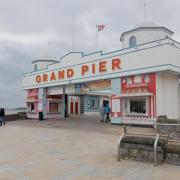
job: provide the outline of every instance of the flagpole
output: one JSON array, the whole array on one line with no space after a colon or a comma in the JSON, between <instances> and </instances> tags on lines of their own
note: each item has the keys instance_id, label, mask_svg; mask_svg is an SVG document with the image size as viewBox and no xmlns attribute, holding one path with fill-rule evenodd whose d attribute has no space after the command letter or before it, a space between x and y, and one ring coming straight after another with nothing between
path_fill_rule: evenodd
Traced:
<instances>
[{"instance_id":1,"label":"flagpole","mask_svg":"<svg viewBox=\"0 0 180 180\"><path fill-rule=\"evenodd\" d=\"M96 27L95 38L95 51L97 51L97 37L98 39L97 35L98 31L97 33L97 24L96 26L95 29Z\"/></svg>"},{"instance_id":2,"label":"flagpole","mask_svg":"<svg viewBox=\"0 0 180 180\"><path fill-rule=\"evenodd\" d=\"M146 3L144 1L144 20L146 21L147 20L146 9Z\"/></svg>"},{"instance_id":3,"label":"flagpole","mask_svg":"<svg viewBox=\"0 0 180 180\"><path fill-rule=\"evenodd\" d=\"M50 40L48 40L47 49L46 56L49 57L50 57Z\"/></svg>"},{"instance_id":4,"label":"flagpole","mask_svg":"<svg viewBox=\"0 0 180 180\"><path fill-rule=\"evenodd\" d=\"M73 22L72 27L72 53L74 50L74 15L73 17L73 21L72 24Z\"/></svg>"}]
</instances>

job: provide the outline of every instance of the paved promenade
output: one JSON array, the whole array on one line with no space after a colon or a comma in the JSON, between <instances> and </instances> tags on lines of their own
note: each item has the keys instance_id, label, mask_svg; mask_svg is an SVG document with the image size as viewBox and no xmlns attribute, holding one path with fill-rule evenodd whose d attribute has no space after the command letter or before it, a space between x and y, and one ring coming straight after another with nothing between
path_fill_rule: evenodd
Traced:
<instances>
[{"instance_id":1,"label":"paved promenade","mask_svg":"<svg viewBox=\"0 0 180 180\"><path fill-rule=\"evenodd\" d=\"M79 117L81 116L59 120L49 120L43 121L31 120L27 120L8 122L6 127L0 127L0 180L69 180L73 179L84 180L88 180L95 179L99 180L103 179L132 180L153 180L160 179L176 180L180 178L180 167L166 164L155 167L150 163L144 163L127 160L117 162L116 158L117 150L117 142L121 133L123 128L120 126L116 126L104 123L100 123L97 116L83 117ZM136 132L142 132L153 133L155 130L148 128L143 128L131 127L127 129Z\"/></svg>"}]
</instances>

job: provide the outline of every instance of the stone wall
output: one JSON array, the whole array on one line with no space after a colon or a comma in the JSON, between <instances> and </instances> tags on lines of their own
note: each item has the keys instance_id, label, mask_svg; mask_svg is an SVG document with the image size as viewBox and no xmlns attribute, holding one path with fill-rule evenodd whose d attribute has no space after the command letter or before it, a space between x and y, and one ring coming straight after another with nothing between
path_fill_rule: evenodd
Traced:
<instances>
[{"instance_id":1,"label":"stone wall","mask_svg":"<svg viewBox=\"0 0 180 180\"><path fill-rule=\"evenodd\" d=\"M147 145L136 144L126 143L122 143L121 150L120 149L120 154L121 158L127 159L132 159L137 161L148 162L154 162L154 151L153 146ZM161 147L158 147L157 151L157 159L158 163L162 163L164 160L164 156L163 151Z\"/></svg>"},{"instance_id":2,"label":"stone wall","mask_svg":"<svg viewBox=\"0 0 180 180\"><path fill-rule=\"evenodd\" d=\"M169 141L166 147L166 162L170 164L179 165L180 165L180 143L175 141Z\"/></svg>"},{"instance_id":3,"label":"stone wall","mask_svg":"<svg viewBox=\"0 0 180 180\"><path fill-rule=\"evenodd\" d=\"M180 140L180 124L162 124L158 123L157 126L157 132L161 134L168 135L169 137L169 139L174 140Z\"/></svg>"},{"instance_id":4,"label":"stone wall","mask_svg":"<svg viewBox=\"0 0 180 180\"><path fill-rule=\"evenodd\" d=\"M157 123L166 124L180 124L180 119L170 119L166 117L168 116L162 115L160 116L158 116L157 121Z\"/></svg>"},{"instance_id":5,"label":"stone wall","mask_svg":"<svg viewBox=\"0 0 180 180\"><path fill-rule=\"evenodd\" d=\"M159 118L158 116L157 123L157 132L161 134L168 135L169 137L169 139L174 140L180 140L180 127L179 120L173 119L167 119L167 117L165 116L160 116Z\"/></svg>"},{"instance_id":6,"label":"stone wall","mask_svg":"<svg viewBox=\"0 0 180 180\"><path fill-rule=\"evenodd\" d=\"M150 162L154 162L154 147L155 135L154 137L146 136L128 135L125 135L125 137L123 137L120 148L120 158L138 160L136 161ZM167 139L163 138L162 137L159 141L157 148L157 162L159 163L163 163L165 158L165 153L164 149L166 142L167 144Z\"/></svg>"},{"instance_id":7,"label":"stone wall","mask_svg":"<svg viewBox=\"0 0 180 180\"><path fill-rule=\"evenodd\" d=\"M156 126L157 128L157 132L160 136L158 143L157 150L157 163L160 163L165 162L171 164L180 165L180 124L179 120L173 119L169 119L165 116L162 116L158 117ZM120 158L127 158L140 161L146 161L153 162L154 160L154 144L156 135L152 136L142 135L138 135L127 133L126 128L124 130L125 135L122 139L120 149Z\"/></svg>"},{"instance_id":8,"label":"stone wall","mask_svg":"<svg viewBox=\"0 0 180 180\"><path fill-rule=\"evenodd\" d=\"M132 159L137 161L141 161L154 162L155 155L154 152L154 148L155 136L136 135L130 134L125 134L125 135L122 139L120 149L120 158L127 159ZM157 163L159 164L165 162L171 164L180 165L180 141L172 140L168 139L168 137L160 136L159 139L157 146Z\"/></svg>"},{"instance_id":9,"label":"stone wall","mask_svg":"<svg viewBox=\"0 0 180 180\"><path fill-rule=\"evenodd\" d=\"M20 113L7 115L5 117L6 121L10 121L21 120L26 119L26 113L24 112L18 112Z\"/></svg>"},{"instance_id":10,"label":"stone wall","mask_svg":"<svg viewBox=\"0 0 180 180\"><path fill-rule=\"evenodd\" d=\"M166 162L171 164L180 165L180 123L179 119L169 119L165 116L159 116L157 120L157 132L160 134L168 135L168 142L166 146Z\"/></svg>"}]
</instances>

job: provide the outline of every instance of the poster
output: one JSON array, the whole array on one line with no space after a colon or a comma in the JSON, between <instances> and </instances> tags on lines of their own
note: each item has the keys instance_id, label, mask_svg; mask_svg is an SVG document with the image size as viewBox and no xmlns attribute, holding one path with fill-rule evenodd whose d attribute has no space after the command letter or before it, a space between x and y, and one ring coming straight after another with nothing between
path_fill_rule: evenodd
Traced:
<instances>
[{"instance_id":1,"label":"poster","mask_svg":"<svg viewBox=\"0 0 180 180\"><path fill-rule=\"evenodd\" d=\"M63 86L56 86L54 87L48 87L47 94L48 95L56 95L63 94Z\"/></svg>"},{"instance_id":2,"label":"poster","mask_svg":"<svg viewBox=\"0 0 180 180\"><path fill-rule=\"evenodd\" d=\"M120 112L120 99L112 99L112 112Z\"/></svg>"},{"instance_id":3,"label":"poster","mask_svg":"<svg viewBox=\"0 0 180 180\"><path fill-rule=\"evenodd\" d=\"M112 116L115 117L120 117L121 114L120 109L120 98L112 98L112 108L111 106L112 110L111 109L112 113Z\"/></svg>"},{"instance_id":4,"label":"poster","mask_svg":"<svg viewBox=\"0 0 180 180\"><path fill-rule=\"evenodd\" d=\"M65 86L65 93L68 94L75 93L75 86L73 85L68 85L70 86Z\"/></svg>"}]
</instances>

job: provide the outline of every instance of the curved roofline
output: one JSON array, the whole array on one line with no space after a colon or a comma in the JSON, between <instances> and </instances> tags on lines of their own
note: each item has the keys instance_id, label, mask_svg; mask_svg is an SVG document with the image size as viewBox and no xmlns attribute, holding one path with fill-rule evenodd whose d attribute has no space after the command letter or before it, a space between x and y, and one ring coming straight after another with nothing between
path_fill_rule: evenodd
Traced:
<instances>
[{"instance_id":1,"label":"curved roofline","mask_svg":"<svg viewBox=\"0 0 180 180\"><path fill-rule=\"evenodd\" d=\"M102 51L98 51L100 52L102 57L95 59L97 60L89 61L91 62L95 62L93 61L100 60L101 60L105 58L109 58L113 57L117 55L121 56L125 54L127 54L134 53L134 52L148 49L157 47L158 46L170 45L179 49L180 51L180 42L177 41L169 37L167 37L165 38L156 40L145 43L140 44L138 45L134 48L129 48L129 47L112 51L111 51L104 53ZM29 72L23 73L21 74L24 76L28 76L34 74L34 71ZM47 65L47 67L43 69L36 71L36 73L39 72L44 72L44 70L48 69L48 67L52 65L51 63L51 65ZM83 54L82 56L83 57L87 56L90 54L86 54L82 53L84 52L79 52ZM66 66L63 68L67 68L71 66ZM91 54L98 53L96 52L92 52ZM170 40L170 42L166 42L166 40ZM85 62L81 62L83 63L79 63L82 64ZM75 64L78 65L80 65L79 64ZM73 66L75 66L74 64ZM154 44L155 43L157 44ZM146 46L147 45L149 46Z\"/></svg>"},{"instance_id":2,"label":"curved roofline","mask_svg":"<svg viewBox=\"0 0 180 180\"><path fill-rule=\"evenodd\" d=\"M135 31L142 30L157 30L162 29L169 33L171 35L175 34L174 33L174 32L167 28L163 26L158 26L160 27L140 27L127 31L122 33L121 36L120 40L122 41L122 39L124 35Z\"/></svg>"}]
</instances>

